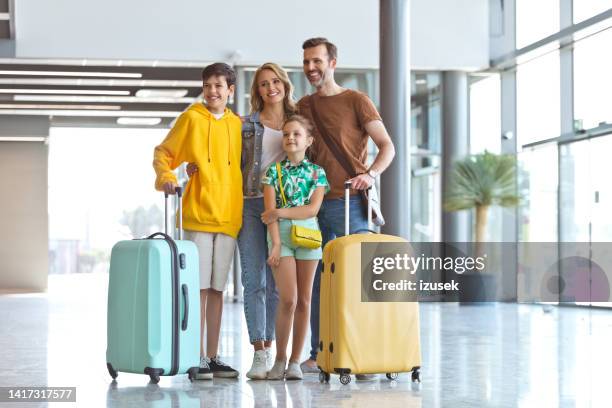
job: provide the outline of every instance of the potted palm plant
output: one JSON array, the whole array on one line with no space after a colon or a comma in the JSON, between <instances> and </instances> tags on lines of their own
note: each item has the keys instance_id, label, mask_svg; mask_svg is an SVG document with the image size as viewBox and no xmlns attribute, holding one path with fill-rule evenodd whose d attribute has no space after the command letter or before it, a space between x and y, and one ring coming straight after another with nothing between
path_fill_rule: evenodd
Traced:
<instances>
[{"instance_id":1,"label":"potted palm plant","mask_svg":"<svg viewBox=\"0 0 612 408\"><path fill-rule=\"evenodd\" d=\"M475 236L476 256L482 253L482 246L486 239L486 232L488 221L488 214L490 206L515 207L520 203L520 197L517 193L516 180L516 171L517 165L515 155L499 155L486 151L483 153L469 156L455 163L450 176L450 185L444 201L444 210L449 211L455 211L475 209ZM474 279L465 276L464 283L461 294L473 299L474 293L468 293L468 286L481 285L473 289L479 291L485 291L495 290L495 283L489 279L487 284L482 276L478 276ZM487 299L491 299L491 293L483 294ZM475 298L482 298L483 293L477 293Z\"/></svg>"}]
</instances>

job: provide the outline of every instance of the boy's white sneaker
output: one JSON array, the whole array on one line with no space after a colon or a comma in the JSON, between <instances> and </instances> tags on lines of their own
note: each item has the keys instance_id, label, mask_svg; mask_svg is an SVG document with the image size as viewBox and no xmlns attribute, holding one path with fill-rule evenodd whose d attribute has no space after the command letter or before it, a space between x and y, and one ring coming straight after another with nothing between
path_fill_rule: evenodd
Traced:
<instances>
[{"instance_id":1,"label":"boy's white sneaker","mask_svg":"<svg viewBox=\"0 0 612 408\"><path fill-rule=\"evenodd\" d=\"M267 374L267 379L270 380L283 380L285 376L285 374L286 360L276 360L272 368Z\"/></svg>"},{"instance_id":2,"label":"boy's white sneaker","mask_svg":"<svg viewBox=\"0 0 612 408\"><path fill-rule=\"evenodd\" d=\"M258 380L263 380L267 378L267 373L268 369L267 364L267 355L266 351L262 350L258 350L254 352L252 365L250 370L246 374L247 378Z\"/></svg>"},{"instance_id":3,"label":"boy's white sneaker","mask_svg":"<svg viewBox=\"0 0 612 408\"><path fill-rule=\"evenodd\" d=\"M288 366L285 372L285 379L288 380L302 380L303 378L303 374L301 369L299 363L295 362L289 362Z\"/></svg>"}]
</instances>

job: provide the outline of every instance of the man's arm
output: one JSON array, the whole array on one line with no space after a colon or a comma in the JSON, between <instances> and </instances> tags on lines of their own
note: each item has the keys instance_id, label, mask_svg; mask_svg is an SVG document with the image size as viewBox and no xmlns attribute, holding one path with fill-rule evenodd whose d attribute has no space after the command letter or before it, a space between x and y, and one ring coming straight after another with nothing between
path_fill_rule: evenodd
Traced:
<instances>
[{"instance_id":1,"label":"man's arm","mask_svg":"<svg viewBox=\"0 0 612 408\"><path fill-rule=\"evenodd\" d=\"M382 121L378 120L374 120L369 122L365 125L365 129L379 150L372 164L369 169L379 175L386 170L391 163L395 155L395 149L392 141ZM374 184L374 178L367 174L361 174L350 180L352 184L352 189L365 189Z\"/></svg>"}]
</instances>

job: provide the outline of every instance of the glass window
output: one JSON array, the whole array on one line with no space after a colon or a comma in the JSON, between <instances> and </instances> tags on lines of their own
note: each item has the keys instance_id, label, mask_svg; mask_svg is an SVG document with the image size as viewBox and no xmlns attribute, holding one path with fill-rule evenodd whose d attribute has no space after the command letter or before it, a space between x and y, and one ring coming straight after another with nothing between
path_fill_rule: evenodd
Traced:
<instances>
[{"instance_id":1,"label":"glass window","mask_svg":"<svg viewBox=\"0 0 612 408\"><path fill-rule=\"evenodd\" d=\"M574 23L578 23L612 8L612 0L573 0L573 19Z\"/></svg>"},{"instance_id":2,"label":"glass window","mask_svg":"<svg viewBox=\"0 0 612 408\"><path fill-rule=\"evenodd\" d=\"M154 147L162 141L168 131L164 129L102 129L80 128L52 128L50 132L49 167L49 239L50 273L107 272L111 248L117 241L138 238L163 229L164 196L154 189L155 174L152 165Z\"/></svg>"},{"instance_id":3,"label":"glass window","mask_svg":"<svg viewBox=\"0 0 612 408\"><path fill-rule=\"evenodd\" d=\"M518 66L517 71L517 136L519 146L536 141L548 139L560 136L560 67L559 52L555 51Z\"/></svg>"},{"instance_id":4,"label":"glass window","mask_svg":"<svg viewBox=\"0 0 612 408\"><path fill-rule=\"evenodd\" d=\"M612 103L610 103L610 95L612 95L612 55L609 51L612 47L612 28L580 41L575 44L574 53L574 115L576 122L576 127L585 129L596 127L602 122L612 123Z\"/></svg>"},{"instance_id":5,"label":"glass window","mask_svg":"<svg viewBox=\"0 0 612 408\"><path fill-rule=\"evenodd\" d=\"M516 0L516 48L519 49L559 31L559 0Z\"/></svg>"},{"instance_id":6,"label":"glass window","mask_svg":"<svg viewBox=\"0 0 612 408\"><path fill-rule=\"evenodd\" d=\"M470 87L470 152L473 154L481 153L486 150L493 153L501 153L501 84L499 75L495 74L484 78L480 77L474 77Z\"/></svg>"},{"instance_id":7,"label":"glass window","mask_svg":"<svg viewBox=\"0 0 612 408\"><path fill-rule=\"evenodd\" d=\"M439 73L413 73L411 84L411 137L412 141L411 168L412 172L411 183L411 217L412 222L411 237L414 242L437 242L441 240L441 181L440 170L442 129L441 92L441 77Z\"/></svg>"},{"instance_id":8,"label":"glass window","mask_svg":"<svg viewBox=\"0 0 612 408\"><path fill-rule=\"evenodd\" d=\"M501 85L499 73L484 77L472 77L470 87L469 124L470 128L470 154L483 153L485 150L497 154L501 153ZM503 207L494 206L489 209L485 240L491 242L498 242L503 241L503 232L502 228L503 216Z\"/></svg>"},{"instance_id":9,"label":"glass window","mask_svg":"<svg viewBox=\"0 0 612 408\"><path fill-rule=\"evenodd\" d=\"M412 119L411 124L412 152L420 154L441 154L441 81L440 74L436 73L414 73L412 76L412 86L411 105Z\"/></svg>"},{"instance_id":10,"label":"glass window","mask_svg":"<svg viewBox=\"0 0 612 408\"><path fill-rule=\"evenodd\" d=\"M519 192L522 198L521 206L519 210L519 219L518 223L519 233L519 242L554 242L558 240L557 200L558 196L558 152L557 145L546 144L545 146L524 151L518 155L519 165L518 179L519 183Z\"/></svg>"}]
</instances>

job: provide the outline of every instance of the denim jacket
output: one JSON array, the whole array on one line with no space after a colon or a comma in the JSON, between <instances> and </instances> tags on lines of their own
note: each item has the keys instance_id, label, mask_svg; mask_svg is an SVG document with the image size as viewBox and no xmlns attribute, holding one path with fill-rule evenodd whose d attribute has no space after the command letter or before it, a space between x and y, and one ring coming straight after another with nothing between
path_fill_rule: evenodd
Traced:
<instances>
[{"instance_id":1,"label":"denim jacket","mask_svg":"<svg viewBox=\"0 0 612 408\"><path fill-rule=\"evenodd\" d=\"M261 170L262 147L264 128L260 121L260 112L254 112L249 116L245 117L242 126L242 143L241 166L243 181L243 193L245 197L253 197L261 194Z\"/></svg>"}]
</instances>

